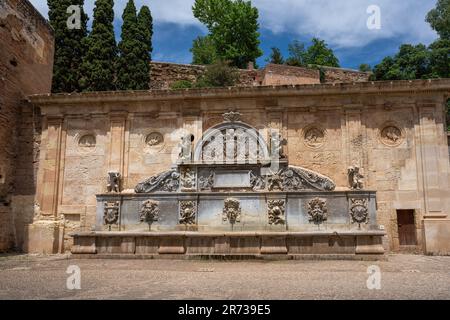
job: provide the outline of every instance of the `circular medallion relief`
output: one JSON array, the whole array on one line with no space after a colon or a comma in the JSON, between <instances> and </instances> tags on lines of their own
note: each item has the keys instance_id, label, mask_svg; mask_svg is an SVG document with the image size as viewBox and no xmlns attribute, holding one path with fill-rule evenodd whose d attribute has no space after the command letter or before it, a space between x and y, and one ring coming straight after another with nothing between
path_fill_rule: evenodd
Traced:
<instances>
[{"instance_id":1,"label":"circular medallion relief","mask_svg":"<svg viewBox=\"0 0 450 320\"><path fill-rule=\"evenodd\" d=\"M79 147L86 148L94 148L96 145L96 138L94 135L90 134L86 134L86 135L81 136L78 142Z\"/></svg>"},{"instance_id":2,"label":"circular medallion relief","mask_svg":"<svg viewBox=\"0 0 450 320\"><path fill-rule=\"evenodd\" d=\"M145 140L145 144L149 147L153 147L161 145L164 141L164 138L162 134L157 132L153 132L149 134L148 134Z\"/></svg>"},{"instance_id":3,"label":"circular medallion relief","mask_svg":"<svg viewBox=\"0 0 450 320\"><path fill-rule=\"evenodd\" d=\"M389 146L397 146L401 144L403 140L403 135L402 130L397 127L398 126L391 124L387 124L380 132L380 138L382 143Z\"/></svg>"},{"instance_id":4,"label":"circular medallion relief","mask_svg":"<svg viewBox=\"0 0 450 320\"><path fill-rule=\"evenodd\" d=\"M314 148L318 148L322 146L324 144L325 140L325 132L323 129L313 126L315 127L309 127L304 130L304 136L303 134L304 142L308 147Z\"/></svg>"}]
</instances>

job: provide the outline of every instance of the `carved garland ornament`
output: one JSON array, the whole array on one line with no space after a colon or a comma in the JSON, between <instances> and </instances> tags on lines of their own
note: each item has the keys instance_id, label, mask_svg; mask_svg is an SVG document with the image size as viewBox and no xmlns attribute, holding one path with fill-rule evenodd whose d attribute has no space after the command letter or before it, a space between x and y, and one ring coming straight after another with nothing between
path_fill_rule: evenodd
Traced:
<instances>
[{"instance_id":1,"label":"carved garland ornament","mask_svg":"<svg viewBox=\"0 0 450 320\"><path fill-rule=\"evenodd\" d=\"M318 198L315 198L309 202L307 208L310 222L314 222L316 224L321 224L325 221L327 220L328 216L326 200Z\"/></svg>"},{"instance_id":2,"label":"carved garland ornament","mask_svg":"<svg viewBox=\"0 0 450 320\"><path fill-rule=\"evenodd\" d=\"M177 170L173 169L154 176L138 184L135 189L135 193L148 193L158 191L170 192L174 192L178 191L179 186L180 182L180 175Z\"/></svg>"},{"instance_id":3,"label":"carved garland ornament","mask_svg":"<svg viewBox=\"0 0 450 320\"><path fill-rule=\"evenodd\" d=\"M196 202L194 201L182 201L181 200L179 210L180 208L180 214L179 223L181 224L190 225L195 224L196 219L197 207Z\"/></svg>"},{"instance_id":4,"label":"carved garland ornament","mask_svg":"<svg viewBox=\"0 0 450 320\"><path fill-rule=\"evenodd\" d=\"M366 223L366 225L369 221L369 216L368 203L367 199L351 199L350 211L350 215L352 219L352 223L356 223L361 224Z\"/></svg>"},{"instance_id":5,"label":"carved garland ornament","mask_svg":"<svg viewBox=\"0 0 450 320\"><path fill-rule=\"evenodd\" d=\"M223 218L222 216L224 222L228 221L232 224L238 223L240 222L241 214L241 209L239 200L234 198L226 198L224 202L223 214Z\"/></svg>"},{"instance_id":6,"label":"carved garland ornament","mask_svg":"<svg viewBox=\"0 0 450 320\"><path fill-rule=\"evenodd\" d=\"M285 200L269 200L268 203L268 212L269 224L272 225L278 225L285 224Z\"/></svg>"},{"instance_id":7,"label":"carved garland ornament","mask_svg":"<svg viewBox=\"0 0 450 320\"><path fill-rule=\"evenodd\" d=\"M287 168L282 169L268 177L268 191L278 190L285 191L306 190L310 189L324 191L331 191L335 189L335 184L331 179L312 171L298 167L290 166Z\"/></svg>"}]
</instances>

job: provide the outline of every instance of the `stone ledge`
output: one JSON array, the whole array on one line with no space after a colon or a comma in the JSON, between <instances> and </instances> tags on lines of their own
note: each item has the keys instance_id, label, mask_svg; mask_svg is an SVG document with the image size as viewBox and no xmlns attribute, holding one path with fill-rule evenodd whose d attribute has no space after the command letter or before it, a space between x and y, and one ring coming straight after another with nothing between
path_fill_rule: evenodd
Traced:
<instances>
[{"instance_id":1,"label":"stone ledge","mask_svg":"<svg viewBox=\"0 0 450 320\"><path fill-rule=\"evenodd\" d=\"M59 94L33 95L29 96L29 101L38 106L79 103L96 102L106 103L107 102L119 102L172 100L195 99L242 98L256 98L284 96L290 96L341 95L358 94L365 93L370 94L393 93L402 92L411 93L415 92L450 91L450 79L430 79L428 80L412 80L345 83L328 84L294 85L267 86L249 87L208 88L202 89L170 90L126 91L113 91L81 93Z\"/></svg>"},{"instance_id":2,"label":"stone ledge","mask_svg":"<svg viewBox=\"0 0 450 320\"><path fill-rule=\"evenodd\" d=\"M91 257L103 258L108 256L134 258L144 257L146 258L179 257L186 259L208 257L236 257L249 258L272 257L272 259L298 259L302 256L310 257L323 256L351 257L356 259L360 256L368 256L372 258L383 257L385 252L381 241L386 234L382 231L324 232L307 232L303 233L287 232L237 232L223 233L213 232L209 233L195 232L153 232L141 233L119 232L88 232L71 234L74 238L73 254Z\"/></svg>"}]
</instances>

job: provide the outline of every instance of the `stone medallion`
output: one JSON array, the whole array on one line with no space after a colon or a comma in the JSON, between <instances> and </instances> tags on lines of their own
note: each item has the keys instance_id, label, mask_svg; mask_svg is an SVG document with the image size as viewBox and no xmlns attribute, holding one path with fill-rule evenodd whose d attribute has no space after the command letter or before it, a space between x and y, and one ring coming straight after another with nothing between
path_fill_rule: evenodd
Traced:
<instances>
[{"instance_id":1,"label":"stone medallion","mask_svg":"<svg viewBox=\"0 0 450 320\"><path fill-rule=\"evenodd\" d=\"M164 142L164 138L162 134L158 132L152 132L146 136L145 141L146 146L151 147L155 147L160 145Z\"/></svg>"},{"instance_id":2,"label":"stone medallion","mask_svg":"<svg viewBox=\"0 0 450 320\"><path fill-rule=\"evenodd\" d=\"M81 134L79 135L78 144L78 150L83 153L91 153L95 151L97 143L96 140L96 136L93 134L90 133L86 134Z\"/></svg>"},{"instance_id":3,"label":"stone medallion","mask_svg":"<svg viewBox=\"0 0 450 320\"><path fill-rule=\"evenodd\" d=\"M382 143L388 146L395 147L400 145L403 141L403 135L404 137L402 130L397 126L393 124L387 124L387 125L383 127L380 131L380 139Z\"/></svg>"},{"instance_id":4,"label":"stone medallion","mask_svg":"<svg viewBox=\"0 0 450 320\"><path fill-rule=\"evenodd\" d=\"M320 148L324 144L326 136L325 131L317 126L313 126L306 128L304 131L303 138L305 145L311 148Z\"/></svg>"}]
</instances>

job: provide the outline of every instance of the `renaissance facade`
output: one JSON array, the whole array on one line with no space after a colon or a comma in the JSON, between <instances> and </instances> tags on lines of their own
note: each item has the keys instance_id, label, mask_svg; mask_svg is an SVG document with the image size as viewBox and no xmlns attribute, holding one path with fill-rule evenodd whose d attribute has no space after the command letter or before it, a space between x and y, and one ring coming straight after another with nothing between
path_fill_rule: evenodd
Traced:
<instances>
[{"instance_id":1,"label":"renaissance facade","mask_svg":"<svg viewBox=\"0 0 450 320\"><path fill-rule=\"evenodd\" d=\"M445 114L445 105L450 93L450 79L431 80L189 90L174 91L112 92L30 96L30 108L40 109L42 130L33 222L24 229L24 249L29 252L56 253L71 249L73 254L171 255L305 255L380 256L389 251L410 250L431 254L448 254L450 250L450 173Z\"/></svg>"}]
</instances>

